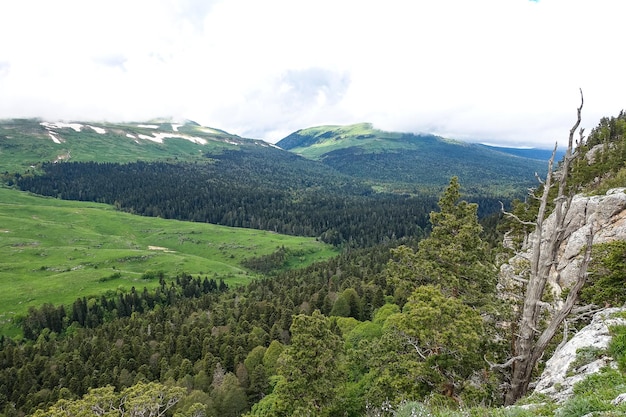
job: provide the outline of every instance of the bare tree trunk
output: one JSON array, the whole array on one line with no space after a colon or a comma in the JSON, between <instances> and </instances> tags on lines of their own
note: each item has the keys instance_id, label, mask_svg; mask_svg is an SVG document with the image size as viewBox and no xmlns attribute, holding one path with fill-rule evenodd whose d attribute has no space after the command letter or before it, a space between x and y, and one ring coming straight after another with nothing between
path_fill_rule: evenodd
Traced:
<instances>
[{"instance_id":1,"label":"bare tree trunk","mask_svg":"<svg viewBox=\"0 0 626 417\"><path fill-rule=\"evenodd\" d=\"M549 163L549 167L540 201L539 211L535 223L534 237L530 262L530 276L525 290L524 301L513 346L512 372L510 386L505 398L505 404L510 405L526 394L531 380L533 371L549 343L571 311L579 293L586 280L586 270L590 257L593 238L593 232L587 237L587 247L578 277L561 308L553 314L545 330L541 332L537 329L544 304L542 300L551 271L558 266L558 254L559 248L565 239L565 221L573 195L568 191L566 183L570 167L570 163L574 156L573 137L580 124L583 104L583 96L581 90L581 103L577 110L577 120L570 131L568 145L559 177L555 182L553 167L556 151L556 145ZM550 189L556 181L559 186L557 196L554 200L554 209L555 223L553 228L544 236L543 222L547 218Z\"/></svg>"}]
</instances>

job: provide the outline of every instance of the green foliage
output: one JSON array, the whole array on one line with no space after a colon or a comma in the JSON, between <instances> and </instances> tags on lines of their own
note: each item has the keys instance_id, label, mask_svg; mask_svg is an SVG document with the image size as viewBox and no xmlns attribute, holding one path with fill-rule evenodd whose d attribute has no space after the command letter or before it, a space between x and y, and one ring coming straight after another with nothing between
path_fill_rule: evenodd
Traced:
<instances>
[{"instance_id":1,"label":"green foliage","mask_svg":"<svg viewBox=\"0 0 626 417\"><path fill-rule=\"evenodd\" d=\"M147 384L139 383L116 393L113 386L109 386L91 390L79 400L60 400L46 411L38 410L32 416L37 417L49 416L54 417L84 417L96 415L117 416L129 415L138 417L147 416L158 416L163 415L174 407L183 396L185 392L183 388L175 387L168 387L160 384L152 383Z\"/></svg>"},{"instance_id":2,"label":"green foliage","mask_svg":"<svg viewBox=\"0 0 626 417\"><path fill-rule=\"evenodd\" d=\"M382 334L382 324L375 323L368 321L359 323L355 326L348 332L343 332L348 347L353 347L357 348L362 341L371 341L379 338Z\"/></svg>"},{"instance_id":3,"label":"green foliage","mask_svg":"<svg viewBox=\"0 0 626 417\"><path fill-rule=\"evenodd\" d=\"M247 283L255 276L238 264L251 253L270 254L279 246L299 253L307 251L306 259L300 261L297 255L291 267L303 267L314 261L336 255L337 251L311 238L301 238L254 230L229 228L201 223L179 222L136 216L118 212L103 204L64 201L38 197L0 187L0 221L1 225L0 256L3 265L0 269L0 335L9 332L10 318L25 314L30 306L40 306L46 303L70 305L78 296L96 296L120 289L130 290L141 279L140 285L155 289L163 275L174 275L183 271L195 274L203 273L224 279L231 284Z\"/></svg>"},{"instance_id":4,"label":"green foliage","mask_svg":"<svg viewBox=\"0 0 626 417\"><path fill-rule=\"evenodd\" d=\"M235 417L239 416L248 408L247 397L244 389L240 386L237 377L231 372L225 374L219 384L214 384L215 387L212 396L216 413L219 417Z\"/></svg>"},{"instance_id":5,"label":"green foliage","mask_svg":"<svg viewBox=\"0 0 626 417\"><path fill-rule=\"evenodd\" d=\"M582 302L586 303L590 303L603 306L608 305L618 306L626 303L626 241L617 240L612 242L602 244L594 245L592 260L589 270L589 276L588 281L582 290L580 296Z\"/></svg>"},{"instance_id":6,"label":"green foliage","mask_svg":"<svg viewBox=\"0 0 626 417\"><path fill-rule=\"evenodd\" d=\"M352 317L356 319L362 319L362 305L361 300L357 292L352 288L347 288L338 297L334 304L330 314L331 316L348 317Z\"/></svg>"},{"instance_id":7,"label":"green foliage","mask_svg":"<svg viewBox=\"0 0 626 417\"><path fill-rule=\"evenodd\" d=\"M423 286L415 290L405 305L402 312L390 315L384 324L382 337L376 339L367 344L359 344L359 350L366 350L365 356L370 363L366 379L370 381L365 400L370 404L379 405L388 400L393 405L405 400L422 400L428 397L432 399L435 394L448 401L455 402L450 398L457 397L462 387L462 382L483 365L478 349L483 331L482 320L479 313L457 299L444 296L438 288L431 286Z\"/></svg>"},{"instance_id":8,"label":"green foliage","mask_svg":"<svg viewBox=\"0 0 626 417\"><path fill-rule=\"evenodd\" d=\"M271 395L262 399L258 408L252 411L253 415L265 415L260 410L269 408L275 416L305 415L307 414L319 416L327 415L336 397L338 384L344 379L339 364L343 347L341 337L331 331L331 321L316 310L311 316L299 315L294 317L290 330L292 334L291 343L283 352L278 361L277 373L281 377Z\"/></svg>"},{"instance_id":9,"label":"green foliage","mask_svg":"<svg viewBox=\"0 0 626 417\"><path fill-rule=\"evenodd\" d=\"M415 343L414 347L422 355L429 357L440 355L461 358L475 352L480 342L483 331L482 319L475 310L465 305L458 299L446 297L439 289L433 286L421 286L412 293L400 314L389 317L385 326L399 332L404 336L411 339L411 343Z\"/></svg>"},{"instance_id":10,"label":"green foliage","mask_svg":"<svg viewBox=\"0 0 626 417\"><path fill-rule=\"evenodd\" d=\"M342 173L377 183L381 188L396 191L426 192L440 191L452 175L458 175L472 191L484 195L494 191L499 195L506 195L507 199L524 191L521 187L534 184L533 172L545 171L547 164L543 161L514 156L501 151L479 145L460 142L429 135L419 135L382 131L374 128L368 123L346 126L323 126L300 130L279 141L276 145L310 159L317 160Z\"/></svg>"},{"instance_id":11,"label":"green foliage","mask_svg":"<svg viewBox=\"0 0 626 417\"><path fill-rule=\"evenodd\" d=\"M574 189L601 194L605 192L610 188L626 186L625 176L626 160L626 113L622 110L617 117L602 118L597 126L592 130L574 163L570 181L571 185ZM589 152L593 150L593 157Z\"/></svg>"},{"instance_id":12,"label":"green foliage","mask_svg":"<svg viewBox=\"0 0 626 417\"><path fill-rule=\"evenodd\" d=\"M431 194L407 195L374 193L370 185L327 169L321 165L273 148L258 147L212 155L213 163L190 163L140 162L124 164L79 163L43 164L41 176L16 176L15 182L20 189L43 195L66 199L102 202L110 204L121 210L145 216L218 224L226 226L260 229L289 235L314 236L334 245L370 246L386 240L408 236L420 236L428 221L426 214L435 203ZM280 261L278 254L272 261Z\"/></svg>"},{"instance_id":13,"label":"green foliage","mask_svg":"<svg viewBox=\"0 0 626 417\"><path fill-rule=\"evenodd\" d=\"M449 186L439 200L440 211L430 213L432 228L430 236L419 242L418 251L413 251L410 247L402 246L394 250L394 260L388 264L389 279L396 284L396 297L401 303L415 287L422 285L438 285L445 294L452 297L458 297L468 304L475 306L484 305L494 293L497 274L496 269L489 259L488 247L481 239L480 234L482 230L477 218L477 206L460 200L460 186L457 178L453 176Z\"/></svg>"},{"instance_id":14,"label":"green foliage","mask_svg":"<svg viewBox=\"0 0 626 417\"><path fill-rule=\"evenodd\" d=\"M375 323L381 325L387 320L387 318L393 314L400 313L400 307L396 304L386 303L377 310L376 310L373 321Z\"/></svg>"},{"instance_id":15,"label":"green foliage","mask_svg":"<svg viewBox=\"0 0 626 417\"><path fill-rule=\"evenodd\" d=\"M626 374L626 326L613 326L611 329L612 337L608 347L609 353L617 362L620 370Z\"/></svg>"},{"instance_id":16,"label":"green foliage","mask_svg":"<svg viewBox=\"0 0 626 417\"><path fill-rule=\"evenodd\" d=\"M272 375L276 373L276 370L278 359L283 351L284 347L279 341L273 340L265 352L263 357L262 362L265 368L267 375Z\"/></svg>"},{"instance_id":17,"label":"green foliage","mask_svg":"<svg viewBox=\"0 0 626 417\"><path fill-rule=\"evenodd\" d=\"M587 396L577 396L569 400L560 408L555 413L555 417L581 417L595 412L607 410L607 406L601 402L598 398Z\"/></svg>"},{"instance_id":18,"label":"green foliage","mask_svg":"<svg viewBox=\"0 0 626 417\"><path fill-rule=\"evenodd\" d=\"M595 361L603 356L607 353L606 349L602 349L592 346L577 349L576 354L575 360L570 363L568 370L568 374L575 372L579 368Z\"/></svg>"}]
</instances>

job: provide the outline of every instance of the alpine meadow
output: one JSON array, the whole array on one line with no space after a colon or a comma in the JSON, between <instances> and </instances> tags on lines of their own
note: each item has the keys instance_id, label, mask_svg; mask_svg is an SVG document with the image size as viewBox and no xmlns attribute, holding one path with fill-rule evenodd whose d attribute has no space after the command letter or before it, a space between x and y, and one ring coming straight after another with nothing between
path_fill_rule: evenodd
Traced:
<instances>
[{"instance_id":1,"label":"alpine meadow","mask_svg":"<svg viewBox=\"0 0 626 417\"><path fill-rule=\"evenodd\" d=\"M118 123L16 119L0 120L0 417L89 416L217 417L245 416L430 417L626 416L626 113L605 117L586 134L580 120L585 106L582 93L569 130L554 150L499 148L434 135L383 131L369 123L307 127L291 133L273 145L188 121L163 119Z\"/></svg>"}]
</instances>

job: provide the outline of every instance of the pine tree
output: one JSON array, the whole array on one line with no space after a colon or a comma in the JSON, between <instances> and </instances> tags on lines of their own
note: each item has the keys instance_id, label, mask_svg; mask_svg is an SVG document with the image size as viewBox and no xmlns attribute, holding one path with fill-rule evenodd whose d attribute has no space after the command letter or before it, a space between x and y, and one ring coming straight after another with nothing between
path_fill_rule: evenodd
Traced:
<instances>
[{"instance_id":1,"label":"pine tree","mask_svg":"<svg viewBox=\"0 0 626 417\"><path fill-rule=\"evenodd\" d=\"M301 314L294 317L290 330L292 334L291 343L280 356L277 365L277 371L280 378L273 392L252 408L251 415L262 415L281 416L302 415L321 416L328 415L336 398L338 384L345 379L339 365L342 358L343 342L340 336L333 332L330 320L317 311L310 316Z\"/></svg>"},{"instance_id":2,"label":"pine tree","mask_svg":"<svg viewBox=\"0 0 626 417\"><path fill-rule=\"evenodd\" d=\"M490 295L494 293L497 275L495 268L489 259L488 245L481 239L482 226L478 223L477 211L478 205L460 199L460 186L457 177L453 177L438 203L440 210L429 214L432 227L431 235L419 242L417 252L405 245L393 250L394 259L388 263L387 273L390 280L396 287L396 297L399 302L403 303L416 287L424 285L437 285L446 296L462 299L467 304L473 306L484 305Z\"/></svg>"}]
</instances>

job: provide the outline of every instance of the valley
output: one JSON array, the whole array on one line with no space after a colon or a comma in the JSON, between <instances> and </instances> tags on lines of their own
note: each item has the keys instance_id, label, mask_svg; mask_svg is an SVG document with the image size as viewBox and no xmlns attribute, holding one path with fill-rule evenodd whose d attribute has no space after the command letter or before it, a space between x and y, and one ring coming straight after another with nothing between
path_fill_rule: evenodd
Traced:
<instances>
[{"instance_id":1,"label":"valley","mask_svg":"<svg viewBox=\"0 0 626 417\"><path fill-rule=\"evenodd\" d=\"M241 265L243 261L271 254L283 247L295 254L284 260L285 268L300 268L336 255L337 250L314 239L276 234L264 231L161 219L122 213L106 204L66 201L36 196L0 187L0 258L0 334L15 334L13 318L26 313L29 307L37 307L47 303L70 305L78 298L96 296L109 292L128 291L134 286L139 289L157 287L159 283L156 273L172 276L182 272L222 280L229 286L243 285L258 277L257 273Z\"/></svg>"},{"instance_id":2,"label":"valley","mask_svg":"<svg viewBox=\"0 0 626 417\"><path fill-rule=\"evenodd\" d=\"M533 240L534 224L557 224L551 209L581 193L594 202L610 189L625 186L626 115L603 120L567 163L566 186L557 194L538 187L534 171L547 172L546 151L499 149L432 136L380 131L366 123L348 126L322 126L299 130L273 145L184 121L156 120L135 123L45 122L37 119L0 121L0 361L0 417L59 415L97 407L103 395L123 410L126 400L145 405L169 398L173 407L166 417L277 416L303 415L396 417L416 414L435 417L487 416L512 417L584 415L579 410L609 417L625 412L626 404L615 403L626 385L626 330L616 325L607 329L613 340L600 348L582 351L571 363L579 365L614 358L614 368L604 368L584 381L584 394L574 387L562 402L535 396L522 385L536 380L545 363L541 358L511 396L511 365L524 359L515 355L520 342L512 327L523 321L519 314L531 277L525 256L510 267L510 285L500 270ZM535 300L548 310L567 303L584 312L552 327L567 338L586 325L600 305L623 305L624 247L615 230L606 230L607 242L573 254L590 264L587 285L576 300L555 281ZM545 230L546 241L561 242L582 231L557 228ZM529 341L552 324L548 313L527 328ZM622 208L614 208L599 227L616 227ZM547 358L560 347L553 336L541 350ZM534 187L535 198L525 198L527 187ZM602 206L587 214L598 219Z\"/></svg>"}]
</instances>

